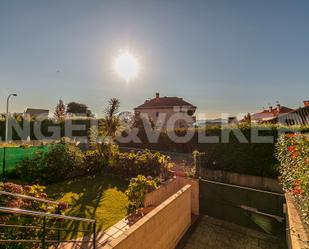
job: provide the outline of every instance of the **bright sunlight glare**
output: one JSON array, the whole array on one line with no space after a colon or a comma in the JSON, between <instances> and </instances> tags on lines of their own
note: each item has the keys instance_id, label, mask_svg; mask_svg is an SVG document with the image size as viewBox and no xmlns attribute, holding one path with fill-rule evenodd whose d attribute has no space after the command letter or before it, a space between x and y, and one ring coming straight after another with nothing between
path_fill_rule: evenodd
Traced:
<instances>
[{"instance_id":1,"label":"bright sunlight glare","mask_svg":"<svg viewBox=\"0 0 309 249\"><path fill-rule=\"evenodd\" d=\"M135 56L127 51L123 52L116 58L114 68L118 75L128 82L137 76L140 70L140 67L139 62L136 56Z\"/></svg>"}]
</instances>

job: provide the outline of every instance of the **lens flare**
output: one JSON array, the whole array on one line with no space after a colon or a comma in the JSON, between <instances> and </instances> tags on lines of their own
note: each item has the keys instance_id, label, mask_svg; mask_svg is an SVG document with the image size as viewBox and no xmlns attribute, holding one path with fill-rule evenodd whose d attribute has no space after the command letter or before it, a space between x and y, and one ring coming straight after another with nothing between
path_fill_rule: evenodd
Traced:
<instances>
[{"instance_id":1,"label":"lens flare","mask_svg":"<svg viewBox=\"0 0 309 249\"><path fill-rule=\"evenodd\" d=\"M121 77L126 81L128 82L137 77L139 73L140 69L140 65L138 60L136 56L127 51L126 51L124 52L123 52L116 58L114 68L117 74Z\"/></svg>"}]
</instances>

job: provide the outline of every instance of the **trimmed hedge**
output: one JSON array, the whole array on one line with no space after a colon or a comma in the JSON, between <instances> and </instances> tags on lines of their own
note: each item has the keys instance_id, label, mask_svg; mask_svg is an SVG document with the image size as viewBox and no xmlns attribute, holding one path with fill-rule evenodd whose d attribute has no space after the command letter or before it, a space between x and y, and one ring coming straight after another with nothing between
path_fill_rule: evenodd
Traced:
<instances>
[{"instance_id":1,"label":"trimmed hedge","mask_svg":"<svg viewBox=\"0 0 309 249\"><path fill-rule=\"evenodd\" d=\"M49 132L49 127L51 130L53 126L54 129L60 129L61 138L62 137L66 136L65 135L65 122L56 123L55 121L51 120L45 120L41 122L40 126L40 130L44 137L51 137L53 136L53 132ZM73 125L81 125L86 127L83 131L74 130L72 136L82 136L87 137L89 128L91 127L91 120L89 119L73 119L71 120ZM13 129L12 134L12 140L17 140L15 141L23 140L27 140L28 136L29 135L31 140L36 140L40 138L37 138L33 131L34 127L35 121L31 120L30 123L30 134L27 134L23 137L21 137L17 134L16 130ZM0 120L0 136L2 140L3 141L5 137L5 120ZM20 127L23 127L23 120L18 119L16 121Z\"/></svg>"},{"instance_id":2,"label":"trimmed hedge","mask_svg":"<svg viewBox=\"0 0 309 249\"><path fill-rule=\"evenodd\" d=\"M189 142L183 143L176 143L172 141L168 135L169 131L162 132L159 137L158 143L150 143L144 131L140 131L138 134L138 138L143 142L139 143L120 143L120 146L126 147L145 148L162 151L184 153L191 153L195 150L202 152L205 152L206 156L201 166L212 169L223 170L245 174L268 177L277 177L279 173L277 166L278 162L275 156L275 143L278 137L278 129L285 130L292 129L285 127L278 127L273 125L265 126L251 126L246 125L242 126L212 126L206 129L198 129L190 130L195 133L193 137ZM251 137L251 133L257 132L259 129L259 136L272 136L275 140L271 143L253 143ZM220 138L220 143L199 143L198 136L199 132L206 134L208 136L216 136ZM236 129L239 129L248 141L248 143L240 143L235 134ZM182 129L178 129L175 131L179 136L183 136L186 134L186 130ZM309 132L309 127L300 129L303 132ZM223 137L229 138L227 143L225 140L223 144ZM270 130L261 130L266 128Z\"/></svg>"}]
</instances>

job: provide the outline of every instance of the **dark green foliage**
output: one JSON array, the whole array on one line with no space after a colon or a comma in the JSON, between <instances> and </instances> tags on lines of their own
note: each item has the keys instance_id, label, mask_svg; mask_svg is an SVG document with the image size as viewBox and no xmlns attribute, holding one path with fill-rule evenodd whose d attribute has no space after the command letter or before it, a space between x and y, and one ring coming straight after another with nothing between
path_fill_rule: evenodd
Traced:
<instances>
[{"instance_id":1,"label":"dark green foliage","mask_svg":"<svg viewBox=\"0 0 309 249\"><path fill-rule=\"evenodd\" d=\"M121 144L119 146L139 148L145 148L162 151L184 153L190 154L195 150L206 153L206 157L202 166L208 168L222 170L252 175L272 177L277 177L279 174L277 167L278 162L274 155L275 151L275 143L277 140L278 129L287 130L287 127L279 127L271 125L267 126L256 126L244 125L239 127L235 126L211 126L206 129L195 129L189 130L195 134L190 141L185 143L177 143L172 141L168 135L172 131L165 131L160 134L158 143L150 143L143 129L139 132L138 136L142 143L127 143ZM259 136L269 136L273 137L273 142L269 143L256 143L252 140L252 136L259 128ZM215 136L219 138L219 142L215 143L203 142L198 140L198 133L206 134L206 136ZM246 143L241 143L233 133L239 129L247 140ZM177 129L175 132L180 136L184 136L188 132L184 129ZM301 128L302 132L308 132L309 128Z\"/></svg>"},{"instance_id":2,"label":"dark green foliage","mask_svg":"<svg viewBox=\"0 0 309 249\"><path fill-rule=\"evenodd\" d=\"M84 115L88 117L91 117L92 115L92 113L85 104L83 104L75 102L71 102L67 104L67 110L66 110L68 114L77 115Z\"/></svg>"},{"instance_id":3,"label":"dark green foliage","mask_svg":"<svg viewBox=\"0 0 309 249\"><path fill-rule=\"evenodd\" d=\"M160 153L152 153L148 149L142 152L130 153L115 152L109 161L109 171L114 174L125 179L129 179L138 175L142 175L146 176L166 178L168 174L169 161L168 157Z\"/></svg>"},{"instance_id":4,"label":"dark green foliage","mask_svg":"<svg viewBox=\"0 0 309 249\"><path fill-rule=\"evenodd\" d=\"M65 136L65 122L70 122L74 125L78 125L85 126L85 129L80 131L76 130L74 130L72 136L82 136L87 137L87 132L91 126L91 120L89 119L73 119L71 120L67 119L66 121L62 120L57 120L57 123L53 120L46 120L42 121L39 125L40 129L41 132L44 137L49 138L53 136L53 132L48 130L50 127L50 130L57 129L61 132L60 133L61 137ZM32 120L30 122L30 131L25 132L26 136L22 137L18 135L16 131L13 128L12 136L12 140L27 140L28 138L28 132L30 133L30 139L33 140L39 140L43 138L41 138L36 136L33 131L34 123L35 125L36 121ZM0 120L0 137L1 137L3 141L5 137L5 120ZM19 120L16 120L17 124L21 127L23 127L23 119Z\"/></svg>"},{"instance_id":5,"label":"dark green foliage","mask_svg":"<svg viewBox=\"0 0 309 249\"><path fill-rule=\"evenodd\" d=\"M147 176L166 178L168 176L169 158L159 153L152 153L147 150L142 152L132 153L123 153L118 150L118 147L112 144L106 144L98 145L98 149L94 150L89 150L84 153L75 145L63 142L57 144L53 144L49 146L47 151L39 150L30 157L25 157L11 174L25 182L53 183L83 175L92 175L98 173L105 173L112 174L119 178L128 179L135 177L140 174Z\"/></svg>"},{"instance_id":6,"label":"dark green foliage","mask_svg":"<svg viewBox=\"0 0 309 249\"><path fill-rule=\"evenodd\" d=\"M84 167L87 174L103 173L104 167L106 169L108 163L107 160L105 160L99 152L98 150L90 150L85 152L85 167Z\"/></svg>"},{"instance_id":7,"label":"dark green foliage","mask_svg":"<svg viewBox=\"0 0 309 249\"><path fill-rule=\"evenodd\" d=\"M34 155L31 159L25 158L19 165L16 169L16 173L22 181L32 182L36 182L49 183L56 182L71 178L85 173L84 155L80 149L74 145L70 144L62 143L56 144L50 145L49 150L45 152L39 152Z\"/></svg>"}]
</instances>

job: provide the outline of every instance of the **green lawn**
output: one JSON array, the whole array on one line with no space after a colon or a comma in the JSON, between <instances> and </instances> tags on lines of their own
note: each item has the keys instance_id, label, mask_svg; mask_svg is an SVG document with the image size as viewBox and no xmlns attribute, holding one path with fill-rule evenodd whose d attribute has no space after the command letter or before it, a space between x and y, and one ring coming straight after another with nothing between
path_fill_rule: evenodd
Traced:
<instances>
[{"instance_id":1,"label":"green lawn","mask_svg":"<svg viewBox=\"0 0 309 249\"><path fill-rule=\"evenodd\" d=\"M114 224L126 216L127 212L126 208L128 201L124 193L125 189L127 188L127 184L118 180L109 177L98 175L94 176L90 176L82 177L47 186L46 193L47 191L48 196L59 201L65 202L69 204L69 208L66 212L65 215L76 216L86 218L93 218L97 220L97 226L98 230L106 229Z\"/></svg>"}]
</instances>

